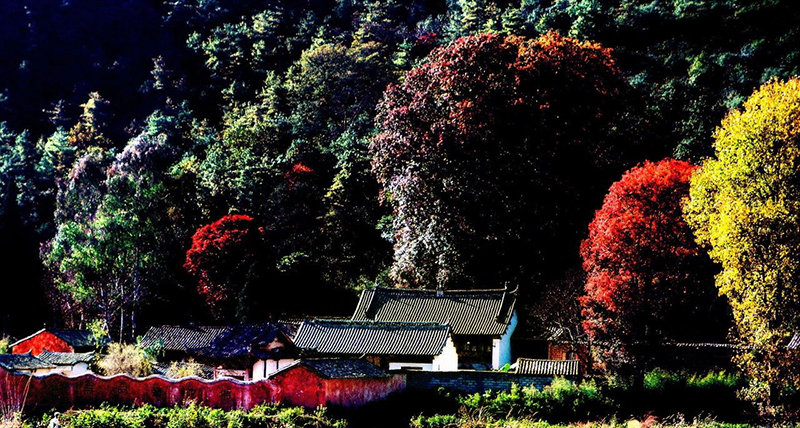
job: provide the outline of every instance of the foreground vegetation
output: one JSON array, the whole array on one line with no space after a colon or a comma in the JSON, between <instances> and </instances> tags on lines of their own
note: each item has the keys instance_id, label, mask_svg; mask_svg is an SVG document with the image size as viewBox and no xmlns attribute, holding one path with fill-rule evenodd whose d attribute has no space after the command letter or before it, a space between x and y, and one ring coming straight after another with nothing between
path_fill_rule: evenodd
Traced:
<instances>
[{"instance_id":1,"label":"foreground vegetation","mask_svg":"<svg viewBox=\"0 0 800 428\"><path fill-rule=\"evenodd\" d=\"M285 407L270 405L261 405L249 411L234 410L226 411L190 404L186 407L158 408L148 405L135 408L121 408L106 406L97 409L70 411L58 416L63 428L222 428L299 428L303 427L326 428L335 428L347 426L345 420L332 418L324 408L310 411L297 407ZM28 427L47 426L53 414L48 412L38 420L28 420L22 426Z\"/></svg>"},{"instance_id":2,"label":"foreground vegetation","mask_svg":"<svg viewBox=\"0 0 800 428\"><path fill-rule=\"evenodd\" d=\"M752 407L735 396L744 383L741 377L722 372L694 375L656 370L646 374L644 385L638 386L602 385L593 380L577 383L557 378L552 385L543 389L514 387L509 391L462 395L451 394L446 391L406 391L356 410L319 408L314 410L263 404L250 411L226 411L190 404L184 407L158 408L148 405L133 408L105 406L95 409L68 411L58 417L64 428L217 428L284 427L375 427L379 420L382 427L450 428L465 427L528 427L585 426L638 428L642 426L692 426L715 427L744 426L755 419ZM51 411L35 418L30 416L24 423L11 421L7 426L20 427L46 426L52 416Z\"/></svg>"},{"instance_id":3,"label":"foreground vegetation","mask_svg":"<svg viewBox=\"0 0 800 428\"><path fill-rule=\"evenodd\" d=\"M646 374L644 384L639 386L605 385L601 387L596 381L585 381L578 384L562 379L556 379L551 386L542 389L514 387L509 391L468 395L454 398L459 405L457 410L446 414L420 414L412 419L412 426L423 428L438 428L468 426L495 427L518 426L522 427L545 426L552 424L572 424L595 420L599 426L613 426L626 425L625 421L643 419L648 426L657 425L660 420L666 425L720 426L721 422L740 424L754 419L755 413L752 407L736 395L746 382L739 376L715 371L704 375L694 375L654 370Z\"/></svg>"}]
</instances>

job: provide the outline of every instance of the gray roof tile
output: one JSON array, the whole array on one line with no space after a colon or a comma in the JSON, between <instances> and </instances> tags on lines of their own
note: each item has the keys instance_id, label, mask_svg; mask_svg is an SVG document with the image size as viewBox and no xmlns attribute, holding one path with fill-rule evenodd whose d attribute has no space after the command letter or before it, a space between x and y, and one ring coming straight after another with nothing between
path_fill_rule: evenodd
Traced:
<instances>
[{"instance_id":1,"label":"gray roof tile","mask_svg":"<svg viewBox=\"0 0 800 428\"><path fill-rule=\"evenodd\" d=\"M407 322L432 322L450 325L453 335L489 335L496 336L504 334L511 320L516 300L516 295L506 290L480 290L444 291L440 296L433 290L376 288L364 290L352 319L357 320L365 320Z\"/></svg>"},{"instance_id":2,"label":"gray roof tile","mask_svg":"<svg viewBox=\"0 0 800 428\"><path fill-rule=\"evenodd\" d=\"M279 376L300 365L305 366L317 373L322 377L328 379L348 379L371 378L387 378L392 376L389 373L369 362L361 359L310 359L306 360L300 360L270 375L270 379Z\"/></svg>"},{"instance_id":3,"label":"gray roof tile","mask_svg":"<svg viewBox=\"0 0 800 428\"><path fill-rule=\"evenodd\" d=\"M95 354L91 352L85 353L66 353L52 352L45 350L37 357L41 360L54 365L60 366L67 365L71 366L82 362L85 363L89 363L95 359Z\"/></svg>"},{"instance_id":4,"label":"gray roof tile","mask_svg":"<svg viewBox=\"0 0 800 428\"><path fill-rule=\"evenodd\" d=\"M312 320L303 322L295 338L295 345L301 349L329 355L403 355L434 356L440 353L445 345L450 331L449 326L435 323L419 323L327 320Z\"/></svg>"},{"instance_id":5,"label":"gray roof tile","mask_svg":"<svg viewBox=\"0 0 800 428\"><path fill-rule=\"evenodd\" d=\"M800 349L800 333L795 333L792 337L787 346L789 350L796 350Z\"/></svg>"},{"instance_id":6,"label":"gray roof tile","mask_svg":"<svg viewBox=\"0 0 800 428\"><path fill-rule=\"evenodd\" d=\"M203 357L223 359L242 357L253 355L259 358L286 358L294 349L291 339L297 328L293 324L280 323L246 324L242 324L231 327L230 330L218 336L209 346L190 349L190 353ZM277 338L287 346L272 351L268 351L260 348Z\"/></svg>"},{"instance_id":7,"label":"gray roof tile","mask_svg":"<svg viewBox=\"0 0 800 428\"><path fill-rule=\"evenodd\" d=\"M165 351L186 351L190 349L207 347L211 345L213 341L231 330L231 327L225 326L155 326L150 328L141 340L141 345L146 347L155 346L162 346Z\"/></svg>"},{"instance_id":8,"label":"gray roof tile","mask_svg":"<svg viewBox=\"0 0 800 428\"><path fill-rule=\"evenodd\" d=\"M517 361L517 367L516 372L519 374L547 376L579 376L579 364L578 360L553 360L535 359L519 358Z\"/></svg>"},{"instance_id":9,"label":"gray roof tile","mask_svg":"<svg viewBox=\"0 0 800 428\"><path fill-rule=\"evenodd\" d=\"M33 356L29 353L25 354L0 354L0 366L8 371L27 370L44 369L55 368L54 366Z\"/></svg>"}]
</instances>

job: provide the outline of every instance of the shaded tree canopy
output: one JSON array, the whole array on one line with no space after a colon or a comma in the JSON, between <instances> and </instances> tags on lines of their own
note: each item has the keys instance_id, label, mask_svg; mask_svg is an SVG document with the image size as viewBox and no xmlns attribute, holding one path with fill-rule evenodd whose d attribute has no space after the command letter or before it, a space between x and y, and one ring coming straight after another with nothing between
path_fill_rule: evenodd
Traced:
<instances>
[{"instance_id":1,"label":"shaded tree canopy","mask_svg":"<svg viewBox=\"0 0 800 428\"><path fill-rule=\"evenodd\" d=\"M510 282L528 284L560 275L577 253L580 226L588 222L593 204L599 201L603 185L637 154L628 122L626 85L608 49L550 33L534 39L486 34L458 39L450 45L433 51L425 63L409 72L401 84L389 86L377 117L379 132L370 146L374 155L373 170L382 186L383 198L394 209L395 251L392 279L403 286L428 287L482 287Z\"/></svg>"}]
</instances>

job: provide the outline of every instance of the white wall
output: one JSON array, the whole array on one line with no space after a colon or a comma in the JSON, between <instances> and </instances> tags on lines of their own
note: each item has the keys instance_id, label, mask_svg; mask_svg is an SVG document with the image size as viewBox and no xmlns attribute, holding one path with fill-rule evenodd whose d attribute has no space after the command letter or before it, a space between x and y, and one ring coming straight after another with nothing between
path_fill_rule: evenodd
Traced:
<instances>
[{"instance_id":1,"label":"white wall","mask_svg":"<svg viewBox=\"0 0 800 428\"><path fill-rule=\"evenodd\" d=\"M441 353L433 358L432 370L441 371L458 371L458 353L451 336L448 336L447 341Z\"/></svg>"},{"instance_id":2,"label":"white wall","mask_svg":"<svg viewBox=\"0 0 800 428\"><path fill-rule=\"evenodd\" d=\"M511 348L511 337L518 323L517 313L514 310L509 325L505 333L499 338L493 339L492 354L492 367L494 370L498 370L506 364L510 364L512 361Z\"/></svg>"},{"instance_id":3,"label":"white wall","mask_svg":"<svg viewBox=\"0 0 800 428\"><path fill-rule=\"evenodd\" d=\"M273 373L291 364L296 360L292 359L285 359L275 360L272 359L268 360L258 360L253 366L252 380L255 381L264 379ZM266 371L264 370L266 365Z\"/></svg>"},{"instance_id":4,"label":"white wall","mask_svg":"<svg viewBox=\"0 0 800 428\"><path fill-rule=\"evenodd\" d=\"M424 371L429 371L433 370L433 364L427 363L411 363L393 362L389 362L389 370L398 370L408 368L414 369L418 369Z\"/></svg>"},{"instance_id":5,"label":"white wall","mask_svg":"<svg viewBox=\"0 0 800 428\"><path fill-rule=\"evenodd\" d=\"M86 373L90 372L88 363L81 362L71 366L69 365L63 365L57 366L52 369L36 370L35 374L40 375L40 374L59 373L69 377L79 376Z\"/></svg>"},{"instance_id":6,"label":"white wall","mask_svg":"<svg viewBox=\"0 0 800 428\"><path fill-rule=\"evenodd\" d=\"M433 358L432 363L417 363L396 361L389 363L389 370L398 370L406 368L422 370L423 371L458 371L458 354L451 336L448 336L447 340L443 348L441 353Z\"/></svg>"},{"instance_id":7,"label":"white wall","mask_svg":"<svg viewBox=\"0 0 800 428\"><path fill-rule=\"evenodd\" d=\"M64 373L68 376L78 376L89 372L89 365L86 363L81 362L71 367L72 368L70 372Z\"/></svg>"}]
</instances>

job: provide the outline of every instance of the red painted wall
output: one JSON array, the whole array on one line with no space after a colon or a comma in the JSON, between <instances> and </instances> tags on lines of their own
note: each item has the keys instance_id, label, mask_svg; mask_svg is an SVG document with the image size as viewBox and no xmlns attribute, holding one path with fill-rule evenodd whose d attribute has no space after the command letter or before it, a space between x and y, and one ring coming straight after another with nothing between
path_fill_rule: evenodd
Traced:
<instances>
[{"instance_id":1,"label":"red painted wall","mask_svg":"<svg viewBox=\"0 0 800 428\"><path fill-rule=\"evenodd\" d=\"M44 349L52 352L74 352L73 348L63 340L48 331L44 331L12 347L12 353L17 354L22 354L31 352L33 356L38 356Z\"/></svg>"},{"instance_id":2,"label":"red painted wall","mask_svg":"<svg viewBox=\"0 0 800 428\"><path fill-rule=\"evenodd\" d=\"M322 379L313 371L302 365L296 365L296 366L278 373L270 379L276 383L276 401L294 406L301 406L311 408L317 407L325 404L326 400L324 383Z\"/></svg>"},{"instance_id":3,"label":"red painted wall","mask_svg":"<svg viewBox=\"0 0 800 428\"><path fill-rule=\"evenodd\" d=\"M328 379L322 378L315 372L302 365L297 365L291 368L279 373L271 379L276 382L276 401L292 405L307 407L327 406L358 407L370 402L383 399L391 393L406 388L406 376L398 374L388 378L368 379Z\"/></svg>"},{"instance_id":4,"label":"red painted wall","mask_svg":"<svg viewBox=\"0 0 800 428\"><path fill-rule=\"evenodd\" d=\"M159 407L168 407L185 404L192 401L208 407L224 409L250 409L262 403L280 402L289 405L313 408L330 405L356 407L385 397L392 392L405 388L405 374L383 379L349 379L329 380L320 378L316 373L301 365L297 365L273 378L256 382L243 382L225 379L212 381L206 381L195 378L172 380L157 376L142 378L133 378L126 375L119 375L107 378L89 374L71 378L56 373L44 376L9 375L0 368L0 391L8 384L23 385L30 381L27 403L31 407L41 409L63 409L96 406L105 402L120 405L133 405L152 404Z\"/></svg>"},{"instance_id":5,"label":"red painted wall","mask_svg":"<svg viewBox=\"0 0 800 428\"><path fill-rule=\"evenodd\" d=\"M265 402L273 402L273 385L270 381L247 384L231 380L204 381L192 378L175 381L155 376L137 379L122 375L104 378L92 374L71 378L56 374L32 378L27 403L38 408L65 408L95 406L105 402L120 405L134 405L151 404L161 407L168 407L195 402L205 406L227 410L243 408L248 409Z\"/></svg>"}]
</instances>

